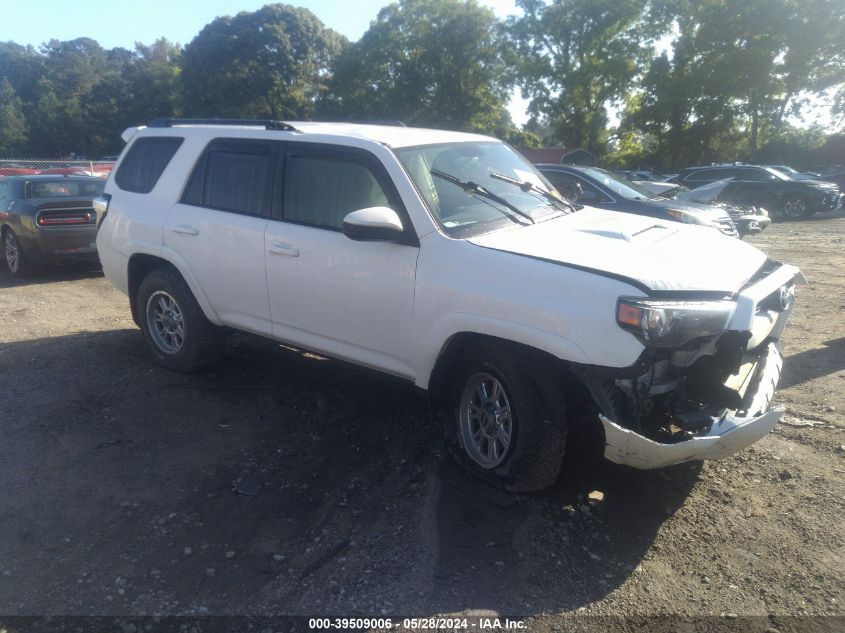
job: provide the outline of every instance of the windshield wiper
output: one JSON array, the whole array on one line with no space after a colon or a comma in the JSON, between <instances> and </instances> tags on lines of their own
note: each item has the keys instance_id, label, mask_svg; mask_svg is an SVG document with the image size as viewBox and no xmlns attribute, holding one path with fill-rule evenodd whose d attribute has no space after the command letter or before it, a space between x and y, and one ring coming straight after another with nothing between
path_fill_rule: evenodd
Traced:
<instances>
[{"instance_id":1,"label":"windshield wiper","mask_svg":"<svg viewBox=\"0 0 845 633\"><path fill-rule=\"evenodd\" d=\"M577 206L569 202L552 192L546 190L532 182L518 180L497 172L491 172L490 177L516 186L525 192L533 192L542 195L548 201L553 204L563 204L567 206L570 213L580 209L582 205Z\"/></svg>"},{"instance_id":2,"label":"windshield wiper","mask_svg":"<svg viewBox=\"0 0 845 633\"><path fill-rule=\"evenodd\" d=\"M521 210L504 198L488 190L475 182L462 180L454 176L436 169L431 169L430 173L435 176L453 184L459 187L468 194L477 196L488 199L501 205L518 215L529 220L531 224L535 223L534 218L529 214Z\"/></svg>"}]
</instances>

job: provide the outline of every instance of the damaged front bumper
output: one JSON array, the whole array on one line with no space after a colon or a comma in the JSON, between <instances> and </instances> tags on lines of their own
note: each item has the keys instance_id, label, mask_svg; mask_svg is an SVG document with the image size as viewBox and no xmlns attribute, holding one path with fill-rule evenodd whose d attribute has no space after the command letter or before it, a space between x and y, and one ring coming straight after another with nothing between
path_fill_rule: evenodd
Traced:
<instances>
[{"instance_id":1,"label":"damaged front bumper","mask_svg":"<svg viewBox=\"0 0 845 633\"><path fill-rule=\"evenodd\" d=\"M604 457L610 461L642 469L660 468L688 461L723 458L744 449L767 435L783 415L784 409L779 407L767 410L780 377L782 368L782 358L774 343L769 343L767 356L760 361L762 365L756 373L755 384L756 390L746 395L750 414L742 415L726 412L720 416L713 416L709 432L677 443L666 444L655 441L623 427L600 414L604 429L606 443Z\"/></svg>"},{"instance_id":2,"label":"damaged front bumper","mask_svg":"<svg viewBox=\"0 0 845 633\"><path fill-rule=\"evenodd\" d=\"M749 236L757 234L761 232L770 225L771 219L766 215L741 215L732 218L738 232L741 237Z\"/></svg>"},{"instance_id":3,"label":"damaged front bumper","mask_svg":"<svg viewBox=\"0 0 845 633\"><path fill-rule=\"evenodd\" d=\"M640 361L628 374L609 377L599 371L586 371L579 374L598 404L606 442L604 456L610 461L642 469L658 468L689 461L724 458L745 448L767 435L783 415L783 408L769 408L781 375L783 360L777 344L794 307L794 284L806 282L797 268L772 262L764 266L734 298L735 306L723 334L697 339L674 348L647 349Z\"/></svg>"}]
</instances>

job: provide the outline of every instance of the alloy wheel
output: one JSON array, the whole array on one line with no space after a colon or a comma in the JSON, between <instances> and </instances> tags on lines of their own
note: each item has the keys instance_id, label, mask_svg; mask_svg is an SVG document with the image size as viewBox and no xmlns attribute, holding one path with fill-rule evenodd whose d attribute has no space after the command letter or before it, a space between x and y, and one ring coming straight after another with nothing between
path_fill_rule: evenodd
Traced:
<instances>
[{"instance_id":1,"label":"alloy wheel","mask_svg":"<svg viewBox=\"0 0 845 633\"><path fill-rule=\"evenodd\" d=\"M7 265L11 273L17 273L20 259L19 248L16 238L13 232L7 231L4 241L5 255Z\"/></svg>"},{"instance_id":2,"label":"alloy wheel","mask_svg":"<svg viewBox=\"0 0 845 633\"><path fill-rule=\"evenodd\" d=\"M484 372L480 372L470 377L465 386L461 396L459 414L460 431L465 449L470 458L483 468L491 469L501 464L507 456L513 438L513 415L508 396L502 384L496 377Z\"/></svg>"},{"instance_id":3,"label":"alloy wheel","mask_svg":"<svg viewBox=\"0 0 845 633\"><path fill-rule=\"evenodd\" d=\"M789 198L784 205L784 214L790 218L799 218L804 216L807 210L807 202L801 198Z\"/></svg>"},{"instance_id":4,"label":"alloy wheel","mask_svg":"<svg viewBox=\"0 0 845 633\"><path fill-rule=\"evenodd\" d=\"M160 290L151 294L147 302L146 310L147 326L154 342L161 351L167 354L176 354L182 349L185 338L185 326L183 312L175 298L167 292Z\"/></svg>"}]
</instances>

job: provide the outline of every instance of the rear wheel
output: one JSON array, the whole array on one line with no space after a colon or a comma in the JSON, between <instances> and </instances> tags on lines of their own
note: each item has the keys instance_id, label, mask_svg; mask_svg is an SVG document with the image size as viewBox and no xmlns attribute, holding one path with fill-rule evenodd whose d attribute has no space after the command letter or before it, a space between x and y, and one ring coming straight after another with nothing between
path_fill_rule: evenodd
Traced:
<instances>
[{"instance_id":1,"label":"rear wheel","mask_svg":"<svg viewBox=\"0 0 845 633\"><path fill-rule=\"evenodd\" d=\"M136 301L136 308L142 331L155 360L162 366L181 372L194 372L218 360L224 342L221 330L206 318L190 289L180 275L173 270L162 268L149 272L139 286Z\"/></svg>"},{"instance_id":2,"label":"rear wheel","mask_svg":"<svg viewBox=\"0 0 845 633\"><path fill-rule=\"evenodd\" d=\"M782 210L785 218L793 220L798 219L803 219L808 217L812 214L808 200L804 197L796 194L792 194L785 197Z\"/></svg>"},{"instance_id":3,"label":"rear wheel","mask_svg":"<svg viewBox=\"0 0 845 633\"><path fill-rule=\"evenodd\" d=\"M566 442L565 408L561 386L555 378L557 374L549 362L516 346L485 344L471 351L454 375L455 415L448 421L450 436L456 440L459 460L490 483L516 492L527 492L546 488L554 482L560 470Z\"/></svg>"},{"instance_id":4,"label":"rear wheel","mask_svg":"<svg viewBox=\"0 0 845 633\"><path fill-rule=\"evenodd\" d=\"M11 273L20 278L26 278L31 272L32 268L21 247L16 235L12 229L7 228L3 235L3 248L6 264Z\"/></svg>"}]
</instances>

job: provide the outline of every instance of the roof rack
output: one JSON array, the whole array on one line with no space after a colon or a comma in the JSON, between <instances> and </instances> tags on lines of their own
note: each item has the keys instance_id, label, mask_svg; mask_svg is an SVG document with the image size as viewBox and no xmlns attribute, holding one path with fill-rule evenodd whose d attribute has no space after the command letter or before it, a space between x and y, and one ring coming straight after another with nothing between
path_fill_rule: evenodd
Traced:
<instances>
[{"instance_id":1,"label":"roof rack","mask_svg":"<svg viewBox=\"0 0 845 633\"><path fill-rule=\"evenodd\" d=\"M352 119L347 122L351 123L370 125L393 126L398 127L407 127L406 123L397 119L384 119L374 118L372 119Z\"/></svg>"},{"instance_id":2,"label":"roof rack","mask_svg":"<svg viewBox=\"0 0 845 633\"><path fill-rule=\"evenodd\" d=\"M268 130L282 131L299 132L295 127L285 122L276 120L241 119L195 118L159 118L151 121L148 127L153 128L166 128L178 125L210 125L233 126L250 126L263 127Z\"/></svg>"}]
</instances>

